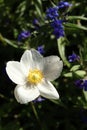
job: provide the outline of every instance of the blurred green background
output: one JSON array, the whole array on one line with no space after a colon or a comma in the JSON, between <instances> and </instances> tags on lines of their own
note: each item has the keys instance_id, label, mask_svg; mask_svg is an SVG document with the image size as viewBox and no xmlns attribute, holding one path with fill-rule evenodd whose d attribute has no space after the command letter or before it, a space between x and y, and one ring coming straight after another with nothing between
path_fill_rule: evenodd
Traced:
<instances>
[{"instance_id":1,"label":"blurred green background","mask_svg":"<svg viewBox=\"0 0 87 130\"><path fill-rule=\"evenodd\" d=\"M76 79L84 78L84 71L86 74L87 68L87 12L87 0L80 0L76 1L76 0L67 1L73 4L72 8L69 11L67 18L69 23L64 25L66 42L65 44L61 44L61 40L62 39L58 40L51 35L51 30L48 24L45 23L45 13L47 8L52 7L52 3L56 4L60 1L56 0L12 0L0 0L0 130L39 130L41 129L35 116L30 103L26 105L22 105L17 102L14 96L14 91L15 85L8 77L6 73L5 68L7 61L12 60L19 60L25 49L34 47L36 50L38 46L43 45L45 51L44 56L54 55L58 55L64 62L64 66L62 74L58 79L53 82L59 93L60 99L56 101L46 99L46 100L42 102L38 102L34 103L36 109L42 125L43 130L81 130L87 130L87 94L83 90L76 87L74 83ZM20 42L18 42L18 36L23 30L27 30L31 32L32 36L26 39L24 39ZM80 62L70 63L68 61L68 56L72 54L73 51L81 57ZM39 20L40 29L37 34L34 27L33 22L35 18ZM76 72L70 69L76 65L80 65L80 69L83 73L76 74ZM71 16L77 16L75 17L69 17Z\"/></svg>"}]
</instances>

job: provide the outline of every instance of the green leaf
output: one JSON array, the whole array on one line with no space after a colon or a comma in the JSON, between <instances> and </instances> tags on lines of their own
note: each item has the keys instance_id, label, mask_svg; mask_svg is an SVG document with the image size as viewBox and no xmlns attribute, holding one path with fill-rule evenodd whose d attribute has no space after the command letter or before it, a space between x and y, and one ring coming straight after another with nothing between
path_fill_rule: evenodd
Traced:
<instances>
[{"instance_id":1,"label":"green leaf","mask_svg":"<svg viewBox=\"0 0 87 130\"><path fill-rule=\"evenodd\" d=\"M16 13L20 13L20 16L21 18L24 14L24 12L26 8L26 1L24 1L20 3L16 11Z\"/></svg>"},{"instance_id":2,"label":"green leaf","mask_svg":"<svg viewBox=\"0 0 87 130\"><path fill-rule=\"evenodd\" d=\"M84 27L84 26L71 23L67 23L63 25L67 28L74 29L79 29L87 31L87 27Z\"/></svg>"},{"instance_id":3,"label":"green leaf","mask_svg":"<svg viewBox=\"0 0 87 130\"><path fill-rule=\"evenodd\" d=\"M87 91L84 91L83 89L83 93L85 97L86 102L87 100Z\"/></svg>"},{"instance_id":4,"label":"green leaf","mask_svg":"<svg viewBox=\"0 0 87 130\"><path fill-rule=\"evenodd\" d=\"M86 22L87 18L86 17L80 16L68 16L68 20L75 20L73 19L78 20L78 19L81 20L85 20Z\"/></svg>"},{"instance_id":5,"label":"green leaf","mask_svg":"<svg viewBox=\"0 0 87 130\"><path fill-rule=\"evenodd\" d=\"M65 53L65 46L67 42L65 38L64 37L60 37L57 41L57 42L59 53L64 63L69 67L70 67L70 63L67 61Z\"/></svg>"},{"instance_id":6,"label":"green leaf","mask_svg":"<svg viewBox=\"0 0 87 130\"><path fill-rule=\"evenodd\" d=\"M65 108L67 108L67 107L60 99L58 100L54 100L50 99L51 102L55 103L55 104Z\"/></svg>"},{"instance_id":7,"label":"green leaf","mask_svg":"<svg viewBox=\"0 0 87 130\"><path fill-rule=\"evenodd\" d=\"M16 43L16 42L3 37L0 33L0 40L3 44L7 44L15 48L27 49L27 46L21 46L19 47Z\"/></svg>"},{"instance_id":8,"label":"green leaf","mask_svg":"<svg viewBox=\"0 0 87 130\"><path fill-rule=\"evenodd\" d=\"M42 2L41 0L33 0L34 4L36 8L36 10L38 14L38 17L39 15L41 19L43 15Z\"/></svg>"},{"instance_id":9,"label":"green leaf","mask_svg":"<svg viewBox=\"0 0 87 130\"><path fill-rule=\"evenodd\" d=\"M70 79L73 75L72 72L70 72L65 74L64 73L64 77L70 77Z\"/></svg>"},{"instance_id":10,"label":"green leaf","mask_svg":"<svg viewBox=\"0 0 87 130\"><path fill-rule=\"evenodd\" d=\"M79 69L80 67L80 65L75 65L69 70L71 71L75 71Z\"/></svg>"},{"instance_id":11,"label":"green leaf","mask_svg":"<svg viewBox=\"0 0 87 130\"><path fill-rule=\"evenodd\" d=\"M74 72L76 73L75 74L82 78L86 75L86 72L83 70L78 70Z\"/></svg>"},{"instance_id":12,"label":"green leaf","mask_svg":"<svg viewBox=\"0 0 87 130\"><path fill-rule=\"evenodd\" d=\"M14 48L18 48L18 46L16 45L11 41L5 38L4 37L4 42L5 42L10 45L14 47Z\"/></svg>"}]
</instances>

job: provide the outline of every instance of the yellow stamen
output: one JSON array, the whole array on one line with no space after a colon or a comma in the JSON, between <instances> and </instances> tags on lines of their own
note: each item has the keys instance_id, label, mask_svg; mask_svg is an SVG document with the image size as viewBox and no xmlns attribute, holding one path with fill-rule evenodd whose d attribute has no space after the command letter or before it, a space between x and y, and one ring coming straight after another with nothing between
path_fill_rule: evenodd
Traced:
<instances>
[{"instance_id":1,"label":"yellow stamen","mask_svg":"<svg viewBox=\"0 0 87 130\"><path fill-rule=\"evenodd\" d=\"M43 73L39 70L37 69L33 69L35 70L30 70L27 78L28 82L32 84L36 84L40 83L43 77Z\"/></svg>"}]
</instances>

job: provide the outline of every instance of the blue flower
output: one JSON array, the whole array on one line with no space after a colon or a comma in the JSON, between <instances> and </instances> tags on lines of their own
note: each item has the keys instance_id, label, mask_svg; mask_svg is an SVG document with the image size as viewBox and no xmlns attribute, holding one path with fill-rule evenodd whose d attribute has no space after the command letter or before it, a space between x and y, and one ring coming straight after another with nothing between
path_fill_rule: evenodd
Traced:
<instances>
[{"instance_id":1,"label":"blue flower","mask_svg":"<svg viewBox=\"0 0 87 130\"><path fill-rule=\"evenodd\" d=\"M62 23L64 22L61 20L54 20L51 24L52 27L55 28L59 28L57 27L63 28Z\"/></svg>"},{"instance_id":2,"label":"blue flower","mask_svg":"<svg viewBox=\"0 0 87 130\"><path fill-rule=\"evenodd\" d=\"M45 100L45 98L39 97L33 101L34 103L39 102L41 102Z\"/></svg>"},{"instance_id":3,"label":"blue flower","mask_svg":"<svg viewBox=\"0 0 87 130\"><path fill-rule=\"evenodd\" d=\"M51 7L46 10L46 18L50 20L56 19L59 15L58 12L58 7L57 6L55 7Z\"/></svg>"},{"instance_id":4,"label":"blue flower","mask_svg":"<svg viewBox=\"0 0 87 130\"><path fill-rule=\"evenodd\" d=\"M81 58L79 56L74 53L68 57L69 62L74 62L79 60Z\"/></svg>"},{"instance_id":5,"label":"blue flower","mask_svg":"<svg viewBox=\"0 0 87 130\"><path fill-rule=\"evenodd\" d=\"M36 30L38 30L40 26L40 24L38 20L38 19L35 18L33 21L33 25L34 25Z\"/></svg>"},{"instance_id":6,"label":"blue flower","mask_svg":"<svg viewBox=\"0 0 87 130\"><path fill-rule=\"evenodd\" d=\"M58 5L59 9L66 8L72 6L72 4L70 4L67 2L65 2L61 1L61 3L60 1Z\"/></svg>"},{"instance_id":7,"label":"blue flower","mask_svg":"<svg viewBox=\"0 0 87 130\"><path fill-rule=\"evenodd\" d=\"M39 23L38 19L35 18L33 21L33 25L39 25Z\"/></svg>"},{"instance_id":8,"label":"blue flower","mask_svg":"<svg viewBox=\"0 0 87 130\"><path fill-rule=\"evenodd\" d=\"M80 88L83 88L83 81L84 80L80 79L75 81L75 85Z\"/></svg>"},{"instance_id":9,"label":"blue flower","mask_svg":"<svg viewBox=\"0 0 87 130\"><path fill-rule=\"evenodd\" d=\"M87 91L87 80L84 80L83 85L84 90Z\"/></svg>"},{"instance_id":10,"label":"blue flower","mask_svg":"<svg viewBox=\"0 0 87 130\"><path fill-rule=\"evenodd\" d=\"M62 36L64 36L64 32L63 25L62 26L63 21L61 20L54 20L51 24L51 25L53 28L53 33L56 37L57 39Z\"/></svg>"},{"instance_id":11,"label":"blue flower","mask_svg":"<svg viewBox=\"0 0 87 130\"><path fill-rule=\"evenodd\" d=\"M45 53L44 48L44 46L38 46L38 48L37 49L40 54L44 54Z\"/></svg>"},{"instance_id":12,"label":"blue flower","mask_svg":"<svg viewBox=\"0 0 87 130\"><path fill-rule=\"evenodd\" d=\"M31 35L29 31L22 31L18 36L18 41L22 41L20 40L27 38Z\"/></svg>"},{"instance_id":13,"label":"blue flower","mask_svg":"<svg viewBox=\"0 0 87 130\"><path fill-rule=\"evenodd\" d=\"M76 80L75 83L76 86L85 90L86 92L87 90L87 80L85 80L79 79L81 80Z\"/></svg>"},{"instance_id":14,"label":"blue flower","mask_svg":"<svg viewBox=\"0 0 87 130\"><path fill-rule=\"evenodd\" d=\"M62 29L57 29L55 28L53 32L53 33L57 39L63 36L64 36L64 30Z\"/></svg>"}]
</instances>

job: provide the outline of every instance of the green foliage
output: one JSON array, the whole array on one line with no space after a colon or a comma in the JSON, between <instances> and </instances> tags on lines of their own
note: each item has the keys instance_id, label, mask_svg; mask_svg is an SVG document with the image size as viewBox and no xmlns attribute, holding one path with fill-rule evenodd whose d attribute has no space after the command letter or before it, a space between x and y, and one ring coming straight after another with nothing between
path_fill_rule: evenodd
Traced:
<instances>
[{"instance_id":1,"label":"green foliage","mask_svg":"<svg viewBox=\"0 0 87 130\"><path fill-rule=\"evenodd\" d=\"M34 114L30 103L26 105L22 105L16 102L13 91L14 93L15 84L12 83L8 77L5 71L6 62L10 60L19 60L25 49L35 48L36 50L38 46L43 45L45 51L44 56L54 55L58 55L63 61L64 65L62 73L59 79L55 80L53 83L59 92L60 98L59 100L46 100L42 102L36 103L34 104L36 108L43 130L78 130L76 129L83 130L87 130L87 92L75 86L75 81L79 79L87 79L87 0L80 1L73 0L69 2L72 3L72 7L66 12L65 20L68 21L63 24L65 33L65 36L58 39L52 34L53 29L51 27L49 23L46 19L46 9L53 6L59 2L58 0L22 0L0 0L0 104L0 130L32 130L41 129L36 119ZM80 60L72 63L68 62L68 56L74 52L80 56ZM18 35L25 30L30 31L31 36L18 42ZM36 18L39 22L38 23L39 29L36 29L32 21Z\"/></svg>"}]
</instances>

